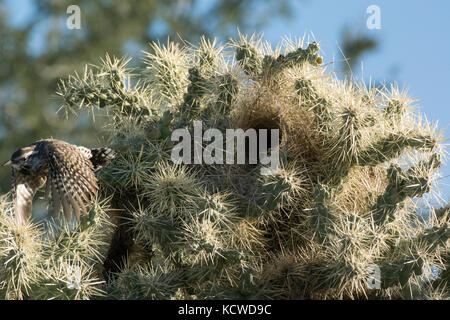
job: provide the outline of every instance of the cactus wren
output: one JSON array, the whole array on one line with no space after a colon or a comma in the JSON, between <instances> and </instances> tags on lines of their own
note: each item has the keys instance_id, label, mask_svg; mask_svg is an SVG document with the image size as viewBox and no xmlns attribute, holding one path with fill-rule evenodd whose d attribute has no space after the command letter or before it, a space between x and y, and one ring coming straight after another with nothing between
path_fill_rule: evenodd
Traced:
<instances>
[{"instance_id":1,"label":"cactus wren","mask_svg":"<svg viewBox=\"0 0 450 320\"><path fill-rule=\"evenodd\" d=\"M116 152L108 148L89 149L84 147L70 144L60 140L52 139L44 139L19 149L13 153L10 160L3 165L11 165L14 190L15 214L18 223L22 223L30 218L32 211L32 200L37 190L46 184L46 199L51 192L50 216L59 218L61 206L68 222L72 217L72 210L78 222L80 217L80 208L83 214L87 214L86 205L96 198L98 187L95 172L107 164L116 157Z\"/></svg>"}]
</instances>

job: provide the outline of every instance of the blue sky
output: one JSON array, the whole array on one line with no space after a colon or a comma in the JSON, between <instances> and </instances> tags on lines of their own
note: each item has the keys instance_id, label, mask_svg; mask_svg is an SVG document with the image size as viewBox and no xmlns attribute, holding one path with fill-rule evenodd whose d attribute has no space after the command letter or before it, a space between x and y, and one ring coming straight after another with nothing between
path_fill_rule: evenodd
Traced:
<instances>
[{"instance_id":1,"label":"blue sky","mask_svg":"<svg viewBox=\"0 0 450 320\"><path fill-rule=\"evenodd\" d=\"M415 0L380 1L354 0L339 1L335 0L292 0L295 4L291 13L293 19L279 18L273 20L263 28L254 31L264 33L264 39L276 44L284 36L301 37L305 35L320 42L325 62L343 60L339 50L342 30L345 25L352 29L375 37L380 44L377 50L363 56L362 62L364 80L385 81L397 81L401 88L408 88L409 95L419 100L416 104L422 107L421 111L432 121L439 121L440 127L445 129L445 136L450 138L450 103L448 98L450 65L450 37L447 33L450 29L450 1L446 0L421 1ZM27 0L6 0L7 5L15 12L10 17L10 23L20 27L34 11ZM378 5L381 11L381 30L368 30L365 22L369 16L366 11L370 5ZM444 178L440 180L439 184L443 191L443 198L450 201L450 165L444 165L442 174ZM361 77L361 64L353 71L356 77ZM258 10L254 10L254 16L249 16L248 19L258 19ZM264 5L265 1L258 1L257 6ZM40 50L38 44L35 50Z\"/></svg>"}]
</instances>

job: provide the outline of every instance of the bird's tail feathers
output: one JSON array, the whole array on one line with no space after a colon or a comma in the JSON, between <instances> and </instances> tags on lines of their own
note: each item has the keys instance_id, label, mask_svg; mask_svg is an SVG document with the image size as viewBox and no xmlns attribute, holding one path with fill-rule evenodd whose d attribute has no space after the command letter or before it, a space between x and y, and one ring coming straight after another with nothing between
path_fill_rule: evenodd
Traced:
<instances>
[{"instance_id":1,"label":"bird's tail feathers","mask_svg":"<svg viewBox=\"0 0 450 320\"><path fill-rule=\"evenodd\" d=\"M110 148L102 147L104 148L98 148L90 149L91 151L92 156L90 159L94 167L94 171L98 171L99 170L110 163L111 161L117 157L118 153L114 150Z\"/></svg>"}]
</instances>

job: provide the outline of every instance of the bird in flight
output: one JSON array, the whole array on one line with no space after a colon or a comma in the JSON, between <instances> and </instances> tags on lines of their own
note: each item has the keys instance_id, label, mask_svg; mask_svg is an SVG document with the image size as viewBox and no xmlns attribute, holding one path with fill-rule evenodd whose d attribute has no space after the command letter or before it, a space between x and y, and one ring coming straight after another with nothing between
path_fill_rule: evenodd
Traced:
<instances>
[{"instance_id":1,"label":"bird in flight","mask_svg":"<svg viewBox=\"0 0 450 320\"><path fill-rule=\"evenodd\" d=\"M51 193L51 202L49 206L49 215L55 218L59 218L62 207L66 220L70 221L73 213L78 222L81 214L87 214L87 207L96 197L99 189L95 172L111 162L118 154L110 148L98 148L92 149L67 143L56 139L43 139L35 142L14 152L9 160L3 166L12 165L12 176L14 191L14 211L18 223L22 224L30 219L32 211L32 202L37 190L46 185L46 199Z\"/></svg>"}]
</instances>

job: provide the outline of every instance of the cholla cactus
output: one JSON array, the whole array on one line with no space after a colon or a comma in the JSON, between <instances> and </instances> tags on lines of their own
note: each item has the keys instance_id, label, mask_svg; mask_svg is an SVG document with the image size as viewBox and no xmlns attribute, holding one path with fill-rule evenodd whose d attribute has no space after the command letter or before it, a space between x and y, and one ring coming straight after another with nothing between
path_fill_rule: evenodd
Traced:
<instances>
[{"instance_id":1,"label":"cholla cactus","mask_svg":"<svg viewBox=\"0 0 450 320\"><path fill-rule=\"evenodd\" d=\"M87 216L82 217L80 225L75 228L63 220L58 222L52 220L33 224L17 225L11 214L12 205L5 196L1 203L0 223L0 299L86 299L102 296L104 283L102 279L103 262L107 252L112 232L112 225L104 209L107 204L96 204Z\"/></svg>"},{"instance_id":2,"label":"cholla cactus","mask_svg":"<svg viewBox=\"0 0 450 320\"><path fill-rule=\"evenodd\" d=\"M100 174L101 191L107 199L98 212L107 204L115 213L116 230L107 253L104 249L108 236L97 239L106 221L91 222L90 227L56 233L30 227L20 240L12 227L3 222L0 258L4 262L0 287L6 298L89 298L104 295L108 298L129 299L206 299L210 298L269 299L383 299L448 298L449 243L448 214L427 204L430 195L438 195L435 184L444 155L441 133L412 109L413 101L395 86L377 88L338 79L323 66L318 43L286 40L274 50L259 38L242 36L223 47L204 38L196 48L169 43L163 46L154 42L143 60L145 69L127 70L128 60L106 56L100 67L87 68L82 76L76 75L62 81L58 91L66 111L105 109L111 145L120 151L120 157ZM203 129L279 129L280 168L274 175L261 175L261 165L213 164L175 164L171 159L173 130L183 128L193 130L195 120L203 120ZM6 205L1 221L9 221ZM379 277L370 282L374 269ZM32 289L45 282L45 289Z\"/></svg>"}]
</instances>

